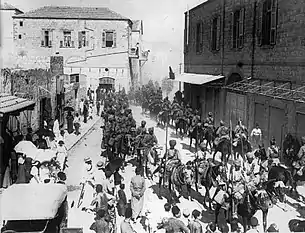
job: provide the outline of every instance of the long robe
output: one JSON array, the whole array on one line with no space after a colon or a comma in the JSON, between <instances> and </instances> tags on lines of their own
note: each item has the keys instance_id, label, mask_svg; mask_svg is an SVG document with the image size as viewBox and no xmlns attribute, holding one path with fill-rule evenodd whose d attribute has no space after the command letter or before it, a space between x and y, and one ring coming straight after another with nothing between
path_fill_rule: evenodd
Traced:
<instances>
[{"instance_id":1,"label":"long robe","mask_svg":"<svg viewBox=\"0 0 305 233\"><path fill-rule=\"evenodd\" d=\"M85 169L83 174L84 190L84 194L81 206L81 208L89 208L93 199L94 192L94 188L92 185L92 184L94 185L94 175L95 173L93 167L89 170L89 171Z\"/></svg>"},{"instance_id":2,"label":"long robe","mask_svg":"<svg viewBox=\"0 0 305 233\"><path fill-rule=\"evenodd\" d=\"M145 184L145 180L142 176L136 175L131 180L130 191L131 189L131 202L132 214L132 218L135 219L140 216L141 213L144 205L144 200Z\"/></svg>"}]
</instances>

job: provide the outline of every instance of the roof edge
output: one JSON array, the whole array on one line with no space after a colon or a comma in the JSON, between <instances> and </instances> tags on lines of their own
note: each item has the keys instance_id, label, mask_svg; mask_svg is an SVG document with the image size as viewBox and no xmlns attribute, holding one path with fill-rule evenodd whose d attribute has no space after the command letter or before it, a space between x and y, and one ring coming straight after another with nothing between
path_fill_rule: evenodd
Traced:
<instances>
[{"instance_id":1,"label":"roof edge","mask_svg":"<svg viewBox=\"0 0 305 233\"><path fill-rule=\"evenodd\" d=\"M214 2L212 1L217 1L215 0L208 0L204 2L199 4L196 6L195 6L187 11L184 12L184 14L188 14L186 13L189 12L201 7L205 5Z\"/></svg>"},{"instance_id":2,"label":"roof edge","mask_svg":"<svg viewBox=\"0 0 305 233\"><path fill-rule=\"evenodd\" d=\"M35 17L23 16L15 15L13 16L12 17L12 18L33 19L52 19L63 20L61 19L68 20L104 20L121 21L128 21L132 22L133 21L127 18L125 20L124 18L120 19L103 18L72 18L56 17Z\"/></svg>"}]
</instances>

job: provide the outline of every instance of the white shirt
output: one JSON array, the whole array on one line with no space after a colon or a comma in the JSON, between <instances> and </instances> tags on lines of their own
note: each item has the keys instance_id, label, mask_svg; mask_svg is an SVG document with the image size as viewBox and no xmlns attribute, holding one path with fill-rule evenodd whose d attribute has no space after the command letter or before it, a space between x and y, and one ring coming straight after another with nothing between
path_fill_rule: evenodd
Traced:
<instances>
[{"instance_id":1,"label":"white shirt","mask_svg":"<svg viewBox=\"0 0 305 233\"><path fill-rule=\"evenodd\" d=\"M247 174L252 170L252 166L254 166L253 172L250 174L254 174L259 173L260 169L259 164L258 166L258 161L255 159L254 159L251 164L247 161L244 163L244 167L246 171L246 175Z\"/></svg>"},{"instance_id":2,"label":"white shirt","mask_svg":"<svg viewBox=\"0 0 305 233\"><path fill-rule=\"evenodd\" d=\"M259 128L254 128L251 133L251 137L254 136L261 136L262 134L261 129Z\"/></svg>"},{"instance_id":3,"label":"white shirt","mask_svg":"<svg viewBox=\"0 0 305 233\"><path fill-rule=\"evenodd\" d=\"M83 112L84 106L84 101L82 101L79 103L79 107L81 111L82 112Z\"/></svg>"},{"instance_id":4,"label":"white shirt","mask_svg":"<svg viewBox=\"0 0 305 233\"><path fill-rule=\"evenodd\" d=\"M59 125L59 121L56 119L54 122L53 128L53 132L55 133L59 133L60 132Z\"/></svg>"}]
</instances>

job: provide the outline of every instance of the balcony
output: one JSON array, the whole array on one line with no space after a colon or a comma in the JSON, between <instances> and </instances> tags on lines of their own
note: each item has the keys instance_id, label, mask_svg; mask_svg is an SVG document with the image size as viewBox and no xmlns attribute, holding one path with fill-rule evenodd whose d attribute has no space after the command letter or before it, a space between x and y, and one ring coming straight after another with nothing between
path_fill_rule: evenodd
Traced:
<instances>
[{"instance_id":1,"label":"balcony","mask_svg":"<svg viewBox=\"0 0 305 233\"><path fill-rule=\"evenodd\" d=\"M148 51L142 51L139 57L140 60L143 61L147 61L148 59L148 57L150 50L146 50Z\"/></svg>"}]
</instances>

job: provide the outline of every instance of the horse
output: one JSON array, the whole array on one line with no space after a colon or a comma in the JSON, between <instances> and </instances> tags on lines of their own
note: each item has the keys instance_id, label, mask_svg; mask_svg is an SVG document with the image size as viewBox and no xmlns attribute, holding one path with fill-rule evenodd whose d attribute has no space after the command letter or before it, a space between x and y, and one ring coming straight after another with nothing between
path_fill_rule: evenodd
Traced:
<instances>
[{"instance_id":1,"label":"horse","mask_svg":"<svg viewBox=\"0 0 305 233\"><path fill-rule=\"evenodd\" d=\"M205 140L206 138L207 142L207 146L210 146L210 149L214 148L213 147L213 143L216 137L215 132L217 131L213 128L209 127L204 127L203 132L203 136Z\"/></svg>"},{"instance_id":2,"label":"horse","mask_svg":"<svg viewBox=\"0 0 305 233\"><path fill-rule=\"evenodd\" d=\"M141 105L142 110L142 114L146 114L149 109L149 103L147 101L143 101Z\"/></svg>"},{"instance_id":3,"label":"horse","mask_svg":"<svg viewBox=\"0 0 305 233\"><path fill-rule=\"evenodd\" d=\"M194 173L193 169L188 166L184 165L185 164L181 164L179 165L174 167L169 178L169 189L171 193L171 189L173 186L173 190L176 191L176 196L178 200L182 195L182 186L185 185L186 185L187 189L187 196L188 198L191 197L191 201L192 201L192 197L190 195L191 191L191 187L193 183L194 177ZM177 196L177 191L180 194L178 195Z\"/></svg>"},{"instance_id":4,"label":"horse","mask_svg":"<svg viewBox=\"0 0 305 233\"><path fill-rule=\"evenodd\" d=\"M287 135L286 133L283 144L283 150L284 156L290 167L295 160L296 160L296 156L299 151L301 147L301 146L300 142L296 136L294 136L290 133L288 133Z\"/></svg>"},{"instance_id":5,"label":"horse","mask_svg":"<svg viewBox=\"0 0 305 233\"><path fill-rule=\"evenodd\" d=\"M157 116L157 125L163 125L165 126L167 122L166 112L164 111L160 111Z\"/></svg>"},{"instance_id":6,"label":"horse","mask_svg":"<svg viewBox=\"0 0 305 233\"><path fill-rule=\"evenodd\" d=\"M244 194L242 202L237 205L237 213L242 217L244 230L245 233L247 232L250 220L258 210L262 210L263 214L263 224L264 232L266 231L267 225L267 217L269 209L270 208L272 207L272 203L270 198L266 191L265 190L255 191L251 191L247 188ZM221 208L216 208L215 213L215 221L217 224L219 214ZM233 209L229 208L228 210L229 212ZM233 200L229 200L230 202Z\"/></svg>"},{"instance_id":7,"label":"horse","mask_svg":"<svg viewBox=\"0 0 305 233\"><path fill-rule=\"evenodd\" d=\"M222 156L221 155L221 160L226 163L227 162L230 155L232 151L232 147L231 142L229 139L225 138L222 138L219 143L216 145L214 141L214 146L215 150L213 156L213 161L215 161L215 156L217 152L220 152Z\"/></svg>"},{"instance_id":8,"label":"horse","mask_svg":"<svg viewBox=\"0 0 305 233\"><path fill-rule=\"evenodd\" d=\"M170 197L172 200L172 191L174 191L176 196L178 200L182 195L182 187L185 185L187 188L187 197L191 197L191 201L193 199L190 195L191 191L191 187L193 183L194 179L194 171L192 167L188 165L183 164L179 163L174 163L173 166L170 166L170 169L166 167L165 171L163 171L168 177L168 188L170 193ZM159 187L161 187L161 182L162 180L160 178L159 183ZM160 192L159 195L160 197Z\"/></svg>"},{"instance_id":9,"label":"horse","mask_svg":"<svg viewBox=\"0 0 305 233\"><path fill-rule=\"evenodd\" d=\"M297 189L296 188L296 183L293 179L291 172L285 168L281 166L274 166L269 169L268 176L268 180L265 185L266 185L266 188L267 192L271 195L275 195L278 199L279 197L280 202L284 202L285 201L285 197L284 186L280 186L278 182L283 182L283 183L286 187L289 183L291 186L290 192Z\"/></svg>"},{"instance_id":10,"label":"horse","mask_svg":"<svg viewBox=\"0 0 305 233\"><path fill-rule=\"evenodd\" d=\"M236 153L242 156L242 157L245 161L245 154L252 151L252 147L250 142L244 137L240 137L237 142L237 145L235 146L233 146L234 153L235 155L235 159L237 159Z\"/></svg>"},{"instance_id":11,"label":"horse","mask_svg":"<svg viewBox=\"0 0 305 233\"><path fill-rule=\"evenodd\" d=\"M201 177L202 178L198 181L205 187L205 195L203 201L203 206L206 207L207 207L206 202L207 197L209 201L209 209L212 209L212 201L210 196L210 192L209 192L212 186L216 187L217 185L216 177L222 172L222 164L218 164L214 166L210 166L207 170L205 175Z\"/></svg>"},{"instance_id":12,"label":"horse","mask_svg":"<svg viewBox=\"0 0 305 233\"><path fill-rule=\"evenodd\" d=\"M179 118L175 120L175 123L176 135L178 135L178 129L180 129L180 134L182 134L182 135L186 133L187 129L187 122L186 120L182 118Z\"/></svg>"},{"instance_id":13,"label":"horse","mask_svg":"<svg viewBox=\"0 0 305 233\"><path fill-rule=\"evenodd\" d=\"M193 130L191 131L189 131L190 143L190 149L192 144L193 139L195 139L196 146L197 146L201 143L203 136L203 131L201 127L197 123L193 128Z\"/></svg>"}]
</instances>

